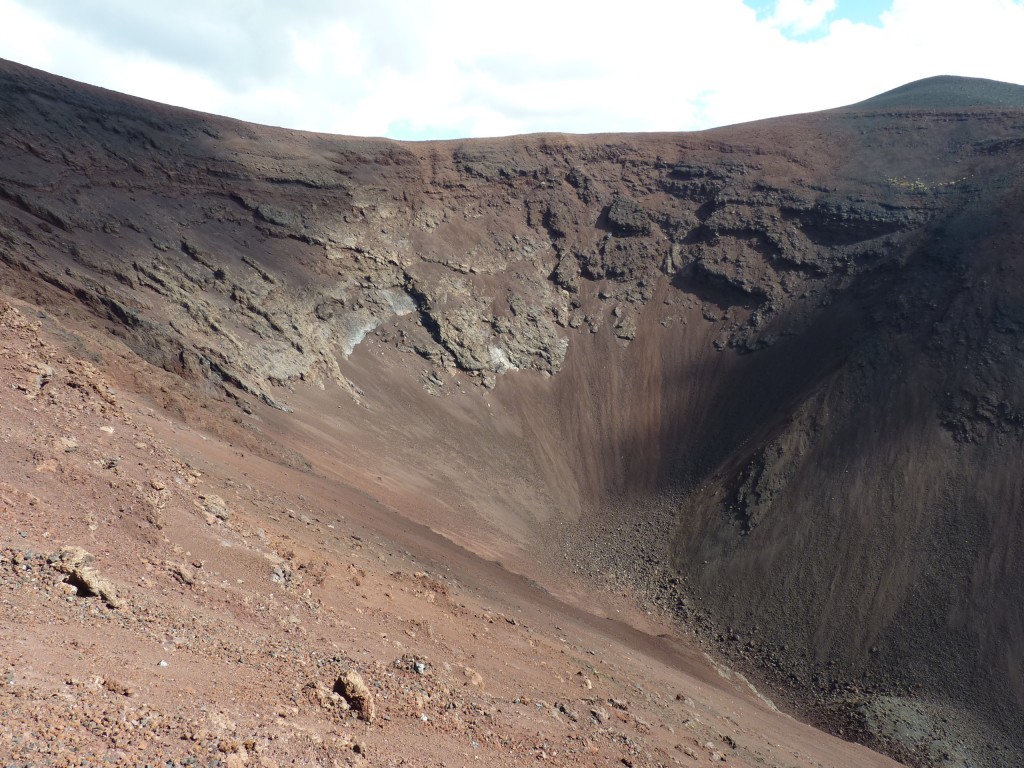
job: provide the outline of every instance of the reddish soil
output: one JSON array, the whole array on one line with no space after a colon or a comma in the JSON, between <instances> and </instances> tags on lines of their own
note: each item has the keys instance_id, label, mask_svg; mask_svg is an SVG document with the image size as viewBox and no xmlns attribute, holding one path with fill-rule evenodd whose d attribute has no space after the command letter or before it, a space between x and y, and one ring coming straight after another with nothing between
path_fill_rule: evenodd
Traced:
<instances>
[{"instance_id":1,"label":"reddish soil","mask_svg":"<svg viewBox=\"0 0 1024 768\"><path fill-rule=\"evenodd\" d=\"M571 606L531 582L455 545L342 481L289 468L251 454L219 435L175 420L146 398L113 387L107 373L63 350L66 328L6 299L0 310L3 418L0 553L0 647L4 653L0 750L5 765L423 765L690 765L883 766L892 761L814 730L777 711L738 676L717 665L663 622L604 594L579 588ZM84 547L113 596L114 607L56 568L64 547ZM347 669L360 672L375 699L376 717L367 723L331 693L337 678Z\"/></svg>"}]
</instances>

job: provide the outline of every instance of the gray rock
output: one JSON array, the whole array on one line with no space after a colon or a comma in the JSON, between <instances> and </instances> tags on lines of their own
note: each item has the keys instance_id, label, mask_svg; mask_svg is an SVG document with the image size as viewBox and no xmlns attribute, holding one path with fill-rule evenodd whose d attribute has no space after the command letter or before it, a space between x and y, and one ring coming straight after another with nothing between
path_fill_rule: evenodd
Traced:
<instances>
[{"instance_id":1,"label":"gray rock","mask_svg":"<svg viewBox=\"0 0 1024 768\"><path fill-rule=\"evenodd\" d=\"M651 217L636 201L621 195L614 198L606 213L608 225L612 232L620 236L648 235L651 230Z\"/></svg>"}]
</instances>

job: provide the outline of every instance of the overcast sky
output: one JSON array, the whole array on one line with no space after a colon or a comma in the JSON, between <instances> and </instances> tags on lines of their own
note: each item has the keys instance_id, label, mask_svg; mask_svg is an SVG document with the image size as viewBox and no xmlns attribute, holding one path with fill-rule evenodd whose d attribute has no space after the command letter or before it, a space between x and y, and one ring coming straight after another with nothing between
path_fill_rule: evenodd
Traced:
<instances>
[{"instance_id":1,"label":"overcast sky","mask_svg":"<svg viewBox=\"0 0 1024 768\"><path fill-rule=\"evenodd\" d=\"M336 133L414 139L502 135L543 131L575 132L692 130L852 103L916 79L942 74L982 77L1024 84L1024 0L519 0L515 3L481 0L227 0L0 0L0 56L57 74L158 101L268 124Z\"/></svg>"}]
</instances>

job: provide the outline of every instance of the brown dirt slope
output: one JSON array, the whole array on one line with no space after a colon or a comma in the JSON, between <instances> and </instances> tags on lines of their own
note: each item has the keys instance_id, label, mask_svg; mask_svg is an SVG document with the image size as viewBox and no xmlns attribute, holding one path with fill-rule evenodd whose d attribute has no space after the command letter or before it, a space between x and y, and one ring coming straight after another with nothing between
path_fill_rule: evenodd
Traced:
<instances>
[{"instance_id":1,"label":"brown dirt slope","mask_svg":"<svg viewBox=\"0 0 1024 768\"><path fill-rule=\"evenodd\" d=\"M406 517L577 600L577 583L625 593L675 614L816 721L923 765L1012 764L1022 742L1024 635L1020 472L1024 411L1020 258L1024 120L1019 87L958 79L923 81L849 108L692 134L613 136L542 135L499 140L405 144L274 130L162 107L4 64L0 71L0 265L4 290L59 317L65 326L107 335L142 360L189 383L180 391L141 373L124 382L192 424L212 425L264 457L361 489ZM228 421L197 407L197 399L236 410Z\"/></svg>"},{"instance_id":2,"label":"brown dirt slope","mask_svg":"<svg viewBox=\"0 0 1024 768\"><path fill-rule=\"evenodd\" d=\"M741 678L706 658L648 618L642 631L631 626L644 618L604 603L613 620L575 609L496 565L477 558L351 487L249 454L241 443L171 417L153 402L114 385L133 370L172 388L174 376L148 367L123 348L88 335L29 304L0 299L0 393L0 762L5 766L167 766L185 768L497 765L701 765L894 766L887 758L823 734L778 712ZM232 430L221 406L178 384L223 432ZM77 353L67 352L70 337L82 342Z\"/></svg>"}]
</instances>

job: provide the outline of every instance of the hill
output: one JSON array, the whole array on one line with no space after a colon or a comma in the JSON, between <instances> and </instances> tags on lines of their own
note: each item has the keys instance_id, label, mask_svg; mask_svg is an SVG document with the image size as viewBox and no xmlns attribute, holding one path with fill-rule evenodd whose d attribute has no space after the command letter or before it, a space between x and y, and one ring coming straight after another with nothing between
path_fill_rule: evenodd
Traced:
<instances>
[{"instance_id":1,"label":"hill","mask_svg":"<svg viewBox=\"0 0 1024 768\"><path fill-rule=\"evenodd\" d=\"M635 604L667 618L820 726L919 765L1012 764L1019 756L1024 721L1022 571L1022 354L1021 210L1024 121L1019 86L950 78L922 81L849 108L689 134L526 137L412 144L276 130L155 105L6 64L0 67L0 284L10 300L39 312L51 335L133 397L250 460L251 530L276 524L256 499L274 499L276 471L296 490L319 488L306 516L336 527L368 498L418 527L402 541L433 535L539 583L565 605L607 613ZM328 557L323 538L306 541L312 560ZM381 513L392 536L404 526Z\"/></svg>"},{"instance_id":2,"label":"hill","mask_svg":"<svg viewBox=\"0 0 1024 768\"><path fill-rule=\"evenodd\" d=\"M848 109L910 109L959 110L971 108L994 108L1011 109L1024 107L1024 86L985 79L949 76L937 76L906 84L853 105Z\"/></svg>"}]
</instances>

